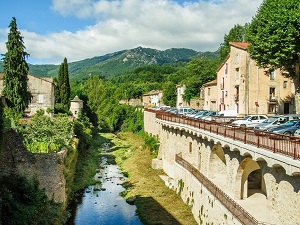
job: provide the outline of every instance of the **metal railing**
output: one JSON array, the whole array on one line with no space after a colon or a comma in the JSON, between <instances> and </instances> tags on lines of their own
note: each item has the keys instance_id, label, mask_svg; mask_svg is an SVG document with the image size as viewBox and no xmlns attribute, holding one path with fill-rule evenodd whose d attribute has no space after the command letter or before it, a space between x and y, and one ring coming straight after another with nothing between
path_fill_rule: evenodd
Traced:
<instances>
[{"instance_id":1,"label":"metal railing","mask_svg":"<svg viewBox=\"0 0 300 225\"><path fill-rule=\"evenodd\" d=\"M188 117L182 115L178 115L161 111L157 111L149 109L144 109L147 111L151 111L156 113L156 118L167 121L186 125L221 135L225 137L251 145L260 148L276 153L281 154L294 159L295 160L300 160L300 138L292 136L282 135L264 131L260 131L249 128L234 127L230 125L230 121L226 122L220 122L222 119L221 117L217 117L219 122L214 121L209 121L196 119ZM224 116L224 121L227 119Z\"/></svg>"},{"instance_id":2,"label":"metal railing","mask_svg":"<svg viewBox=\"0 0 300 225\"><path fill-rule=\"evenodd\" d=\"M202 184L206 187L208 191L216 197L234 216L238 220L243 224L252 225L267 225L268 223L258 221L252 216L243 208L225 193L206 177L198 170L185 160L181 157L181 153L177 154L176 153L175 160L176 162L188 171Z\"/></svg>"}]
</instances>

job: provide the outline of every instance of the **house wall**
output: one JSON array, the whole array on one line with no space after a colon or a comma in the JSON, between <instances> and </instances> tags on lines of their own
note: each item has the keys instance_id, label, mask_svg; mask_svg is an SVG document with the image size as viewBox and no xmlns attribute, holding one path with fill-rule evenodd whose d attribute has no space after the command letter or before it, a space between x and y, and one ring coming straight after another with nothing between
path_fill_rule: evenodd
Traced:
<instances>
[{"instance_id":1,"label":"house wall","mask_svg":"<svg viewBox=\"0 0 300 225\"><path fill-rule=\"evenodd\" d=\"M46 79L41 78L28 75L28 87L30 92L32 96L31 103L30 103L26 112L30 114L30 115L34 115L37 111L41 109L45 111L49 108L52 109L54 108L54 87L55 89L54 83Z\"/></svg>"},{"instance_id":2,"label":"house wall","mask_svg":"<svg viewBox=\"0 0 300 225\"><path fill-rule=\"evenodd\" d=\"M30 75L28 75L28 79L27 86L28 84L28 89L32 96L31 102L30 102L28 107L25 111L26 114L30 115L34 115L38 110L43 109L45 112L48 108L53 109L54 109L54 90L55 86L52 78L43 78L37 77ZM0 93L2 93L3 87L4 86L3 81L3 74L0 74Z\"/></svg>"},{"instance_id":3,"label":"house wall","mask_svg":"<svg viewBox=\"0 0 300 225\"><path fill-rule=\"evenodd\" d=\"M179 85L175 88L177 88L177 95L176 106L177 108L182 107L188 107L188 103L185 102L182 97L184 93L186 88L185 85Z\"/></svg>"},{"instance_id":4,"label":"house wall","mask_svg":"<svg viewBox=\"0 0 300 225\"><path fill-rule=\"evenodd\" d=\"M218 72L217 79L217 90L216 90L218 97L217 95L218 109L219 111L226 110L232 110L236 109L235 104L233 104L232 100L233 96L231 86L231 65L230 61L231 59L232 58L228 57L227 58L223 65Z\"/></svg>"},{"instance_id":5,"label":"house wall","mask_svg":"<svg viewBox=\"0 0 300 225\"><path fill-rule=\"evenodd\" d=\"M269 116L272 116L276 114L281 114L294 113L295 109L293 100L294 86L291 79L283 77L279 69L276 70L274 79L270 79L266 70L258 67L255 61L250 58L250 56L245 48L240 48L236 46L231 46L229 56L217 72L218 90L218 104L221 111L223 106L220 100L224 95L224 104L226 110L237 110L239 116L244 116L250 114L265 114ZM275 93L274 98L270 99L270 88L275 88ZM224 86L220 87L224 80ZM227 64L227 68L228 73L225 72L226 68Z\"/></svg>"},{"instance_id":6,"label":"house wall","mask_svg":"<svg viewBox=\"0 0 300 225\"><path fill-rule=\"evenodd\" d=\"M211 85L203 87L204 94L203 109L206 110L214 110L218 111L219 109L217 101L218 102L217 84L214 85Z\"/></svg>"}]
</instances>

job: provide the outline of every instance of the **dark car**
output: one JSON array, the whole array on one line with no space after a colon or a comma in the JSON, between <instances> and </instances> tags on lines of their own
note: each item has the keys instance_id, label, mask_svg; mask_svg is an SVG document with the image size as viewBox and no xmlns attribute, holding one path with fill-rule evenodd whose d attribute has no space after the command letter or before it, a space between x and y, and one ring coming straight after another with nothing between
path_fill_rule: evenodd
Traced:
<instances>
[{"instance_id":1,"label":"dark car","mask_svg":"<svg viewBox=\"0 0 300 225\"><path fill-rule=\"evenodd\" d=\"M300 120L292 120L285 123L284 124L277 127L268 129L267 131L279 134L290 135L294 135L295 131L300 128Z\"/></svg>"}]
</instances>

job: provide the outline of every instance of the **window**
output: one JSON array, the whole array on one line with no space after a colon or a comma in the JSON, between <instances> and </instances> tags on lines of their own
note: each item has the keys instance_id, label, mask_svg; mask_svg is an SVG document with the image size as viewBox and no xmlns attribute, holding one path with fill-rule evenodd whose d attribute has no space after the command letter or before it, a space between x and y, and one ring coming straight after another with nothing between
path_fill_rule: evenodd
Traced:
<instances>
[{"instance_id":1,"label":"window","mask_svg":"<svg viewBox=\"0 0 300 225\"><path fill-rule=\"evenodd\" d=\"M225 75L228 74L228 63L226 63L225 66Z\"/></svg>"},{"instance_id":2,"label":"window","mask_svg":"<svg viewBox=\"0 0 300 225\"><path fill-rule=\"evenodd\" d=\"M276 113L276 104L269 104L268 107L268 113Z\"/></svg>"},{"instance_id":3,"label":"window","mask_svg":"<svg viewBox=\"0 0 300 225\"><path fill-rule=\"evenodd\" d=\"M283 84L283 88L287 88L287 81L284 81Z\"/></svg>"},{"instance_id":4,"label":"window","mask_svg":"<svg viewBox=\"0 0 300 225\"><path fill-rule=\"evenodd\" d=\"M272 101L272 100L276 100L275 89L275 87L270 87L269 90L269 100Z\"/></svg>"},{"instance_id":5,"label":"window","mask_svg":"<svg viewBox=\"0 0 300 225\"><path fill-rule=\"evenodd\" d=\"M270 71L270 80L275 80L275 76L276 74L275 70L271 70L273 71Z\"/></svg>"},{"instance_id":6,"label":"window","mask_svg":"<svg viewBox=\"0 0 300 225\"><path fill-rule=\"evenodd\" d=\"M240 55L238 53L235 55L234 62L235 64L239 64L240 59Z\"/></svg>"},{"instance_id":7,"label":"window","mask_svg":"<svg viewBox=\"0 0 300 225\"><path fill-rule=\"evenodd\" d=\"M240 75L240 71L239 68L236 68L236 80L239 79Z\"/></svg>"},{"instance_id":8,"label":"window","mask_svg":"<svg viewBox=\"0 0 300 225\"><path fill-rule=\"evenodd\" d=\"M210 88L208 88L208 96L210 96Z\"/></svg>"},{"instance_id":9,"label":"window","mask_svg":"<svg viewBox=\"0 0 300 225\"><path fill-rule=\"evenodd\" d=\"M189 153L192 153L192 142L189 142Z\"/></svg>"},{"instance_id":10,"label":"window","mask_svg":"<svg viewBox=\"0 0 300 225\"><path fill-rule=\"evenodd\" d=\"M37 98L38 103L44 103L44 99L43 95L38 95Z\"/></svg>"}]
</instances>

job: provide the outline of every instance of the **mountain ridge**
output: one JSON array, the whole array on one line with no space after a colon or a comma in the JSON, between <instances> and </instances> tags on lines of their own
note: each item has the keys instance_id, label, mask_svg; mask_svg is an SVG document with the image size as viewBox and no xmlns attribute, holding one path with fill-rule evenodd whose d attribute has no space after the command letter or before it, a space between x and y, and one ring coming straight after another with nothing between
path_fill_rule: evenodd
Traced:
<instances>
[{"instance_id":1,"label":"mountain ridge","mask_svg":"<svg viewBox=\"0 0 300 225\"><path fill-rule=\"evenodd\" d=\"M91 75L99 75L107 77L117 76L118 75L129 71L141 66L155 64L164 64L185 63L195 58L204 59L202 58L218 59L218 52L198 52L194 50L185 48L172 48L164 50L159 50L150 48L146 48L139 46L139 47L127 50L123 50L103 55L68 63L69 77L71 81L79 81L87 78ZM35 65L29 64L29 73L39 77L56 77L58 73L59 65L47 64ZM3 62L0 60L0 72L3 72Z\"/></svg>"}]
</instances>

